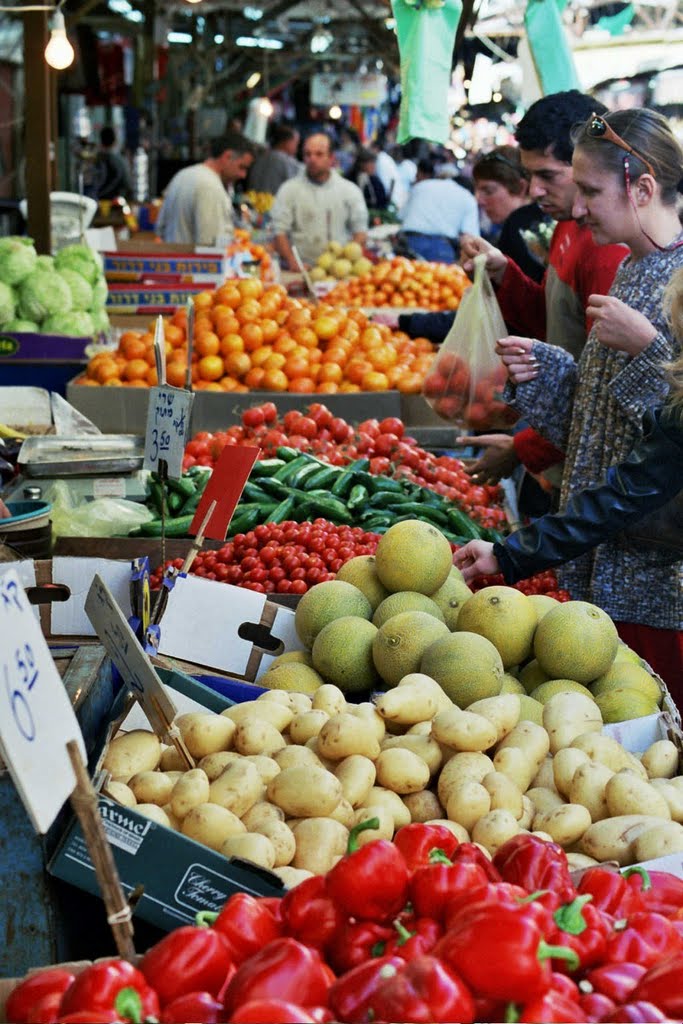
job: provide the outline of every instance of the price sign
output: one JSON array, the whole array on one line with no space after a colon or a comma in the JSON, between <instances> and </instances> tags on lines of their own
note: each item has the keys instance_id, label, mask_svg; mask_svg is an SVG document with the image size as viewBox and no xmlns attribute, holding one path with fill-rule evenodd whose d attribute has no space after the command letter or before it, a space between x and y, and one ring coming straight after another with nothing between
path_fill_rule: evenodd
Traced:
<instances>
[{"instance_id":1,"label":"price sign","mask_svg":"<svg viewBox=\"0 0 683 1024\"><path fill-rule=\"evenodd\" d=\"M76 780L66 746L67 742L75 740L86 763L87 757L79 725L58 672L27 597L14 571L10 570L0 578L0 750L36 829L40 833L46 832L75 787Z\"/></svg>"},{"instance_id":2,"label":"price sign","mask_svg":"<svg viewBox=\"0 0 683 1024\"><path fill-rule=\"evenodd\" d=\"M195 394L188 391L167 386L150 388L145 443L144 469L159 471L159 461L165 460L168 478L179 479L182 474L182 461L189 428L190 413Z\"/></svg>"},{"instance_id":3,"label":"price sign","mask_svg":"<svg viewBox=\"0 0 683 1024\"><path fill-rule=\"evenodd\" d=\"M189 531L192 535L197 533L211 504L215 501L216 507L204 529L205 536L213 539L224 540L231 519L260 450L250 446L226 446L221 453L215 465L198 506Z\"/></svg>"},{"instance_id":4,"label":"price sign","mask_svg":"<svg viewBox=\"0 0 683 1024\"><path fill-rule=\"evenodd\" d=\"M130 625L101 577L95 574L85 604L85 610L100 640L127 686L142 705L146 715L155 732L161 736L166 736L176 714L176 708L166 693L147 655L140 646Z\"/></svg>"}]
</instances>

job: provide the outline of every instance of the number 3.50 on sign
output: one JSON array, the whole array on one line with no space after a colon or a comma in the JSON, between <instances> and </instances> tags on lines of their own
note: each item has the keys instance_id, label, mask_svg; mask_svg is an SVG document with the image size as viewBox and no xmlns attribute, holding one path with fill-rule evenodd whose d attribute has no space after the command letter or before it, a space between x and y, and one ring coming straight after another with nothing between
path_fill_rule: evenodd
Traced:
<instances>
[{"instance_id":1,"label":"number 3.50 on sign","mask_svg":"<svg viewBox=\"0 0 683 1024\"><path fill-rule=\"evenodd\" d=\"M76 784L66 747L67 741L78 740L82 758L86 760L81 732L61 679L16 573L11 570L0 579L0 750L36 828L41 833L47 831Z\"/></svg>"}]
</instances>

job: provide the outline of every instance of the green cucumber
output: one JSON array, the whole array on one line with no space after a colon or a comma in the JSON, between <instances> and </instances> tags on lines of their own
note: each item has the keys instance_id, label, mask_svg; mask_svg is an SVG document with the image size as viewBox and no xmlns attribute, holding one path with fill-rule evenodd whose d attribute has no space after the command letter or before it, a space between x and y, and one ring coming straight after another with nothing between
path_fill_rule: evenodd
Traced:
<instances>
[{"instance_id":1,"label":"green cucumber","mask_svg":"<svg viewBox=\"0 0 683 1024\"><path fill-rule=\"evenodd\" d=\"M349 511L344 503L337 499L328 496L324 498L320 497L314 497L308 492L306 496L307 498L306 507L317 515L335 522L346 524L350 524L354 521L354 517Z\"/></svg>"},{"instance_id":2,"label":"green cucumber","mask_svg":"<svg viewBox=\"0 0 683 1024\"><path fill-rule=\"evenodd\" d=\"M197 486L193 479L184 474L180 479L176 480L169 478L167 484L169 491L174 492L181 496L184 501L194 494Z\"/></svg>"},{"instance_id":3,"label":"green cucumber","mask_svg":"<svg viewBox=\"0 0 683 1024\"><path fill-rule=\"evenodd\" d=\"M306 457L306 464L297 470L288 481L292 487L307 489L307 481L320 471L321 465L318 460Z\"/></svg>"},{"instance_id":4,"label":"green cucumber","mask_svg":"<svg viewBox=\"0 0 683 1024\"><path fill-rule=\"evenodd\" d=\"M297 458L285 463L285 465L277 470L271 478L279 481L283 483L291 484L295 475L302 469L310 464L309 456L300 454Z\"/></svg>"},{"instance_id":5,"label":"green cucumber","mask_svg":"<svg viewBox=\"0 0 683 1024\"><path fill-rule=\"evenodd\" d=\"M140 525L140 535L150 537L161 537L163 531L166 537L182 537L187 535L195 514L189 514L170 519L166 519L165 524L165 531L163 528L163 523L162 519L155 519Z\"/></svg>"},{"instance_id":6,"label":"green cucumber","mask_svg":"<svg viewBox=\"0 0 683 1024\"><path fill-rule=\"evenodd\" d=\"M403 485L401 481L385 476L372 476L371 488L374 494L383 491L398 493L403 493Z\"/></svg>"},{"instance_id":7,"label":"green cucumber","mask_svg":"<svg viewBox=\"0 0 683 1024\"><path fill-rule=\"evenodd\" d=\"M368 502L369 507L374 508L385 508L390 506L406 504L416 504L412 496L404 494L386 491L379 491L372 495Z\"/></svg>"},{"instance_id":8,"label":"green cucumber","mask_svg":"<svg viewBox=\"0 0 683 1024\"><path fill-rule=\"evenodd\" d=\"M268 495L276 498L280 501L288 497L291 491L290 487L271 477L265 477L259 480L258 487Z\"/></svg>"},{"instance_id":9,"label":"green cucumber","mask_svg":"<svg viewBox=\"0 0 683 1024\"><path fill-rule=\"evenodd\" d=\"M279 446L276 450L276 454L278 458L286 462L290 462L299 457L301 453L299 449L288 446Z\"/></svg>"},{"instance_id":10,"label":"green cucumber","mask_svg":"<svg viewBox=\"0 0 683 1024\"><path fill-rule=\"evenodd\" d=\"M248 480L243 489L240 501L244 500L258 502L268 501L268 496L264 490L256 483Z\"/></svg>"},{"instance_id":11,"label":"green cucumber","mask_svg":"<svg viewBox=\"0 0 683 1024\"><path fill-rule=\"evenodd\" d=\"M168 495L168 509L171 516L174 517L178 515L186 499L177 491L171 491Z\"/></svg>"},{"instance_id":12,"label":"green cucumber","mask_svg":"<svg viewBox=\"0 0 683 1024\"><path fill-rule=\"evenodd\" d=\"M447 512L447 520L449 528L456 534L469 540L474 539L480 539L482 534L481 530L463 511L450 507Z\"/></svg>"},{"instance_id":13,"label":"green cucumber","mask_svg":"<svg viewBox=\"0 0 683 1024\"><path fill-rule=\"evenodd\" d=\"M325 465L315 474L313 474L306 479L307 486L306 490L323 489L329 490L338 477L343 471L338 467Z\"/></svg>"},{"instance_id":14,"label":"green cucumber","mask_svg":"<svg viewBox=\"0 0 683 1024\"><path fill-rule=\"evenodd\" d=\"M391 502L387 502L385 507L388 509L392 507L403 516L411 516L414 518L429 522L438 527L447 527L449 522L447 513L434 508L417 502L397 503L394 506Z\"/></svg>"},{"instance_id":15,"label":"green cucumber","mask_svg":"<svg viewBox=\"0 0 683 1024\"><path fill-rule=\"evenodd\" d=\"M281 467L286 464L283 459L275 458L256 460L253 466L250 474L250 478L270 477Z\"/></svg>"},{"instance_id":16,"label":"green cucumber","mask_svg":"<svg viewBox=\"0 0 683 1024\"><path fill-rule=\"evenodd\" d=\"M362 484L355 484L352 489L347 500L347 508L352 511L367 505L369 496L367 488Z\"/></svg>"},{"instance_id":17,"label":"green cucumber","mask_svg":"<svg viewBox=\"0 0 683 1024\"><path fill-rule=\"evenodd\" d=\"M290 495L278 504L263 521L265 523L279 523L291 519L297 503L297 499L294 495Z\"/></svg>"}]
</instances>

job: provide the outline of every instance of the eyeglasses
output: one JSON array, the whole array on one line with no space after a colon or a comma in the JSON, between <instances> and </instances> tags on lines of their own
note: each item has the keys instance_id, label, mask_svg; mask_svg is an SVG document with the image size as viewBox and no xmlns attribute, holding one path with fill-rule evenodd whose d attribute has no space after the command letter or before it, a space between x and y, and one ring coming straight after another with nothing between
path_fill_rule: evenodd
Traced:
<instances>
[{"instance_id":1,"label":"eyeglasses","mask_svg":"<svg viewBox=\"0 0 683 1024\"><path fill-rule=\"evenodd\" d=\"M615 132L602 116L592 113L586 129L588 136L592 138L604 139L611 142L626 152L634 156L644 164L649 174L656 178L655 172L651 163L632 147Z\"/></svg>"}]
</instances>

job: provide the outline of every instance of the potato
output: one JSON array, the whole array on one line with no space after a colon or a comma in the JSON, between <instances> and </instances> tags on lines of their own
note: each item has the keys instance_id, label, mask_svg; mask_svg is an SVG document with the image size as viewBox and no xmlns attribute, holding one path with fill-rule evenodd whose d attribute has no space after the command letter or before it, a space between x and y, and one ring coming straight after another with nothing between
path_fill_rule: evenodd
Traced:
<instances>
[{"instance_id":1,"label":"potato","mask_svg":"<svg viewBox=\"0 0 683 1024\"><path fill-rule=\"evenodd\" d=\"M295 854L296 844L293 832L284 821L271 820L273 821L263 823L258 829L252 826L250 830L266 836L273 845L275 853L275 867L282 866L290 864Z\"/></svg>"},{"instance_id":2,"label":"potato","mask_svg":"<svg viewBox=\"0 0 683 1024\"><path fill-rule=\"evenodd\" d=\"M665 820L671 820L671 813L667 802L662 794L653 786L627 769L623 769L610 777L605 788L605 796L610 815L614 817L622 815L639 814L645 814L657 816Z\"/></svg>"},{"instance_id":3,"label":"potato","mask_svg":"<svg viewBox=\"0 0 683 1024\"><path fill-rule=\"evenodd\" d=\"M189 769L185 759L174 745L163 747L159 763L159 768L163 771L178 771L182 773Z\"/></svg>"},{"instance_id":4,"label":"potato","mask_svg":"<svg viewBox=\"0 0 683 1024\"><path fill-rule=\"evenodd\" d=\"M171 793L170 801L173 813L181 821L192 808L209 801L210 784L207 775L200 769L193 769L184 773L175 785Z\"/></svg>"},{"instance_id":5,"label":"potato","mask_svg":"<svg viewBox=\"0 0 683 1024\"><path fill-rule=\"evenodd\" d=\"M616 860L622 867L634 862L634 844L639 835L652 828L662 825L662 819L654 816L638 814L629 814L610 818L591 824L582 837L581 842L581 849L583 853L599 861Z\"/></svg>"},{"instance_id":6,"label":"potato","mask_svg":"<svg viewBox=\"0 0 683 1024\"><path fill-rule=\"evenodd\" d=\"M571 803L583 804L589 811L593 823L611 816L606 797L606 787L613 774L606 766L594 761L588 761L587 763L579 766L573 776L568 796ZM560 753L564 753L571 748L566 748Z\"/></svg>"},{"instance_id":7,"label":"potato","mask_svg":"<svg viewBox=\"0 0 683 1024\"><path fill-rule=\"evenodd\" d=\"M683 789L683 776L675 776L668 780L674 787Z\"/></svg>"},{"instance_id":8,"label":"potato","mask_svg":"<svg viewBox=\"0 0 683 1024\"><path fill-rule=\"evenodd\" d=\"M294 744L294 749L301 749L308 748L314 755L317 759L319 765L329 771L334 771L339 760L324 756L319 749L319 736L314 736L309 739L303 747L298 747Z\"/></svg>"},{"instance_id":9,"label":"potato","mask_svg":"<svg viewBox=\"0 0 683 1024\"><path fill-rule=\"evenodd\" d=\"M370 790L375 785L376 775L376 770L374 762L368 758L358 754L353 754L339 762L335 769L334 773L341 783L343 796L354 807L358 807L364 803Z\"/></svg>"},{"instance_id":10,"label":"potato","mask_svg":"<svg viewBox=\"0 0 683 1024\"><path fill-rule=\"evenodd\" d=\"M431 736L431 720L428 721L418 722L408 728L403 735Z\"/></svg>"},{"instance_id":11,"label":"potato","mask_svg":"<svg viewBox=\"0 0 683 1024\"><path fill-rule=\"evenodd\" d=\"M652 778L651 784L665 800L669 808L671 818L674 822L683 823L683 791L678 787L671 784L668 780L661 778Z\"/></svg>"},{"instance_id":12,"label":"potato","mask_svg":"<svg viewBox=\"0 0 683 1024\"><path fill-rule=\"evenodd\" d=\"M267 793L269 800L282 808L286 815L298 817L323 817L332 812L343 795L341 783L332 773L324 769L306 765L284 769L268 784Z\"/></svg>"},{"instance_id":13,"label":"potato","mask_svg":"<svg viewBox=\"0 0 683 1024\"><path fill-rule=\"evenodd\" d=\"M103 790L103 794L123 806L130 807L135 807L137 803L135 795L128 785L112 779L108 782Z\"/></svg>"},{"instance_id":14,"label":"potato","mask_svg":"<svg viewBox=\"0 0 683 1024\"><path fill-rule=\"evenodd\" d=\"M380 786L373 786L369 792L364 806L376 806L383 807L392 815L395 830L405 825L410 824L410 815L400 796L393 791Z\"/></svg>"},{"instance_id":15,"label":"potato","mask_svg":"<svg viewBox=\"0 0 683 1024\"><path fill-rule=\"evenodd\" d=\"M324 711L319 709L304 712L295 716L289 726L289 736L293 743L298 744L303 744L312 737L318 735L324 724L328 721L330 716Z\"/></svg>"},{"instance_id":16,"label":"potato","mask_svg":"<svg viewBox=\"0 0 683 1024\"><path fill-rule=\"evenodd\" d=\"M519 747L507 747L497 750L493 760L493 766L495 771L503 773L518 787L521 792L526 792L530 785L532 777L536 774L536 763L530 760L527 752Z\"/></svg>"},{"instance_id":17,"label":"potato","mask_svg":"<svg viewBox=\"0 0 683 1024\"><path fill-rule=\"evenodd\" d=\"M569 803L545 813L537 813L533 820L533 827L547 832L555 842L564 847L570 846L579 840L591 825L591 818L588 809L582 805Z\"/></svg>"},{"instance_id":18,"label":"potato","mask_svg":"<svg viewBox=\"0 0 683 1024\"><path fill-rule=\"evenodd\" d=\"M314 693L312 699L312 708L315 710L321 710L327 713L328 717L343 713L347 710L347 703L344 694L339 688L332 684L322 684Z\"/></svg>"},{"instance_id":19,"label":"potato","mask_svg":"<svg viewBox=\"0 0 683 1024\"><path fill-rule=\"evenodd\" d=\"M218 778L229 765L242 760L243 755L235 751L221 751L209 754L202 758L196 766L204 771L211 782Z\"/></svg>"},{"instance_id":20,"label":"potato","mask_svg":"<svg viewBox=\"0 0 683 1024\"><path fill-rule=\"evenodd\" d=\"M272 869L274 874L280 878L286 889L290 889L294 888L299 884L309 878L314 877L312 872L302 869L297 869L290 866L277 866Z\"/></svg>"},{"instance_id":21,"label":"potato","mask_svg":"<svg viewBox=\"0 0 683 1024\"><path fill-rule=\"evenodd\" d=\"M272 758L262 754L254 754L252 755L244 755L246 760L254 764L263 783L266 784L272 780L281 770L277 762Z\"/></svg>"},{"instance_id":22,"label":"potato","mask_svg":"<svg viewBox=\"0 0 683 1024\"><path fill-rule=\"evenodd\" d=\"M293 830L296 843L296 850L292 863L293 867L308 870L316 874L325 874L347 851L349 830L336 820L324 818L309 818L299 823Z\"/></svg>"},{"instance_id":23,"label":"potato","mask_svg":"<svg viewBox=\"0 0 683 1024\"><path fill-rule=\"evenodd\" d=\"M155 770L159 765L161 757L161 744L158 738L153 732L146 730L131 730L133 731L115 737L110 743L101 766L114 777L127 780L141 772Z\"/></svg>"},{"instance_id":24,"label":"potato","mask_svg":"<svg viewBox=\"0 0 683 1024\"><path fill-rule=\"evenodd\" d=\"M425 822L431 819L443 816L444 811L435 793L432 790L426 789L423 791L407 795L402 798L404 803L410 814L411 822Z\"/></svg>"},{"instance_id":25,"label":"potato","mask_svg":"<svg viewBox=\"0 0 683 1024\"><path fill-rule=\"evenodd\" d=\"M497 742L503 740L519 722L521 707L518 695L513 693L509 693L480 700L468 705L467 711L481 715L493 724L497 731Z\"/></svg>"},{"instance_id":26,"label":"potato","mask_svg":"<svg viewBox=\"0 0 683 1024\"><path fill-rule=\"evenodd\" d=\"M469 711L463 711L454 706L449 710L439 712L432 721L432 735L439 742L451 747L456 750L466 752L482 752L493 746L497 739L497 729L489 720L480 715L474 714Z\"/></svg>"},{"instance_id":27,"label":"potato","mask_svg":"<svg viewBox=\"0 0 683 1024\"><path fill-rule=\"evenodd\" d=\"M450 790L466 778L470 778L480 783L485 776L494 769L494 764L490 757L482 753L472 753L462 752L456 754L445 763L440 773L437 786L438 795L441 805L446 807Z\"/></svg>"},{"instance_id":28,"label":"potato","mask_svg":"<svg viewBox=\"0 0 683 1024\"><path fill-rule=\"evenodd\" d=\"M498 745L497 751L510 748L518 748L524 751L527 756L528 761L534 765L533 777L536 773L547 756L549 751L549 737L544 727L528 720L521 720Z\"/></svg>"},{"instance_id":29,"label":"potato","mask_svg":"<svg viewBox=\"0 0 683 1024\"><path fill-rule=\"evenodd\" d=\"M269 870L274 867L276 858L274 845L269 838L261 834L249 832L227 838L218 851L228 858L234 857L254 863Z\"/></svg>"},{"instance_id":30,"label":"potato","mask_svg":"<svg viewBox=\"0 0 683 1024\"><path fill-rule=\"evenodd\" d=\"M553 776L555 787L559 793L566 797L569 793L574 774L579 766L589 763L590 759L586 753L575 748L568 747L560 750L554 755L552 763L553 767Z\"/></svg>"},{"instance_id":31,"label":"potato","mask_svg":"<svg viewBox=\"0 0 683 1024\"><path fill-rule=\"evenodd\" d=\"M591 760L601 763L616 773L625 768L631 768L644 779L647 779L647 773L645 768L635 756L624 749L621 744L611 737L594 733L588 733L577 736L573 741L571 746L584 751Z\"/></svg>"},{"instance_id":32,"label":"potato","mask_svg":"<svg viewBox=\"0 0 683 1024\"><path fill-rule=\"evenodd\" d=\"M557 791L554 779L553 759L552 755L548 755L541 764L531 783L532 787L537 787L546 788Z\"/></svg>"},{"instance_id":33,"label":"potato","mask_svg":"<svg viewBox=\"0 0 683 1024\"><path fill-rule=\"evenodd\" d=\"M147 803L140 803L135 808L136 812L155 822L168 828L173 828L173 822L171 818L164 809L155 804Z\"/></svg>"},{"instance_id":34,"label":"potato","mask_svg":"<svg viewBox=\"0 0 683 1024\"><path fill-rule=\"evenodd\" d=\"M430 819L424 823L438 825L448 828L456 837L461 842L469 842L470 838L469 833L462 826L455 822L444 818L437 818L433 819Z\"/></svg>"},{"instance_id":35,"label":"potato","mask_svg":"<svg viewBox=\"0 0 683 1024\"><path fill-rule=\"evenodd\" d=\"M554 754L564 747L570 746L575 738L586 733L601 731L603 724L602 716L598 707L593 699L581 693L571 692L560 692L545 703L543 711L543 725L549 735L550 751Z\"/></svg>"},{"instance_id":36,"label":"potato","mask_svg":"<svg viewBox=\"0 0 683 1024\"><path fill-rule=\"evenodd\" d=\"M271 701L276 703L280 703L291 709L294 715L310 710L312 706L312 701L310 696L306 694L292 691L267 690L258 696L257 701Z\"/></svg>"},{"instance_id":37,"label":"potato","mask_svg":"<svg viewBox=\"0 0 683 1024\"><path fill-rule=\"evenodd\" d=\"M206 802L191 809L184 816L181 823L181 830L183 834L219 852L224 843L229 837L246 832L246 828L237 816L225 808L210 802Z\"/></svg>"},{"instance_id":38,"label":"potato","mask_svg":"<svg viewBox=\"0 0 683 1024\"><path fill-rule=\"evenodd\" d=\"M672 778L676 773L678 767L679 755L678 748L668 738L654 742L642 755L641 762L645 768L650 779L657 778Z\"/></svg>"},{"instance_id":39,"label":"potato","mask_svg":"<svg viewBox=\"0 0 683 1024\"><path fill-rule=\"evenodd\" d=\"M419 722L431 720L439 711L444 709L444 703L439 694L445 697L444 692L434 680L422 673L411 673L402 679L399 685L376 698L375 705L382 718L400 725L412 725Z\"/></svg>"},{"instance_id":40,"label":"potato","mask_svg":"<svg viewBox=\"0 0 683 1024\"><path fill-rule=\"evenodd\" d=\"M271 756L288 744L278 729L266 721L257 719L252 716L239 722L237 726L233 741L234 748L240 753L245 755L256 754ZM280 707L273 704L272 707Z\"/></svg>"},{"instance_id":41,"label":"potato","mask_svg":"<svg viewBox=\"0 0 683 1024\"><path fill-rule=\"evenodd\" d=\"M253 720L260 722L266 722L279 732L285 730L291 722L294 716L294 711L289 704L285 705L271 699L272 700L260 700L248 701L236 704L224 710L220 715L231 720L238 726L243 722Z\"/></svg>"},{"instance_id":42,"label":"potato","mask_svg":"<svg viewBox=\"0 0 683 1024\"><path fill-rule=\"evenodd\" d=\"M526 794L522 796L522 814L518 821L520 829L530 829L536 812L536 808L530 798Z\"/></svg>"},{"instance_id":43,"label":"potato","mask_svg":"<svg viewBox=\"0 0 683 1024\"><path fill-rule=\"evenodd\" d=\"M146 771L134 775L129 782L129 786L138 803L152 803L162 807L169 802L174 783L164 773L157 771Z\"/></svg>"},{"instance_id":44,"label":"potato","mask_svg":"<svg viewBox=\"0 0 683 1024\"><path fill-rule=\"evenodd\" d=\"M269 823L273 821L284 821L285 816L283 810L275 805L265 800L258 801L242 816L242 820L248 832L258 832L263 824Z\"/></svg>"},{"instance_id":45,"label":"potato","mask_svg":"<svg viewBox=\"0 0 683 1024\"><path fill-rule=\"evenodd\" d=\"M493 856L500 847L509 839L518 834L520 830L517 821L509 811L500 809L491 811L478 820L471 833L472 841L481 845Z\"/></svg>"},{"instance_id":46,"label":"potato","mask_svg":"<svg viewBox=\"0 0 683 1024\"><path fill-rule=\"evenodd\" d=\"M181 826L182 822L176 818L172 811L172 807L169 803L162 808L164 812L165 812L169 819L171 828L176 831L181 831Z\"/></svg>"},{"instance_id":47,"label":"potato","mask_svg":"<svg viewBox=\"0 0 683 1024\"><path fill-rule=\"evenodd\" d=\"M489 794L491 799L491 810L504 809L510 811L517 820L521 819L523 811L523 797L521 791L510 778L502 773L495 771L484 777L482 784Z\"/></svg>"},{"instance_id":48,"label":"potato","mask_svg":"<svg viewBox=\"0 0 683 1024\"><path fill-rule=\"evenodd\" d=\"M379 755L376 761L377 780L380 785L401 795L422 791L428 783L430 778L430 770L427 764L411 750L397 747L396 748L383 750Z\"/></svg>"},{"instance_id":49,"label":"potato","mask_svg":"<svg viewBox=\"0 0 683 1024\"><path fill-rule=\"evenodd\" d=\"M438 742L428 735L405 734L397 736L387 736L382 742L382 749L404 748L411 751L427 764L431 775L435 774L441 766L443 760L442 749Z\"/></svg>"},{"instance_id":50,"label":"potato","mask_svg":"<svg viewBox=\"0 0 683 1024\"><path fill-rule=\"evenodd\" d=\"M333 716L327 721L318 734L316 748L322 756L337 761L341 760L353 754L359 754L374 761L380 753L380 745L373 722L367 717L344 712Z\"/></svg>"},{"instance_id":51,"label":"potato","mask_svg":"<svg viewBox=\"0 0 683 1024\"><path fill-rule=\"evenodd\" d=\"M545 813L564 805L566 802L558 792L545 787L534 787L527 790L525 795L532 803L536 812Z\"/></svg>"},{"instance_id":52,"label":"potato","mask_svg":"<svg viewBox=\"0 0 683 1024\"><path fill-rule=\"evenodd\" d=\"M239 762L231 764L217 779L210 783L209 794L209 801L230 810L240 818L258 801L262 800L265 794L265 785L255 765L245 758Z\"/></svg>"},{"instance_id":53,"label":"potato","mask_svg":"<svg viewBox=\"0 0 683 1024\"><path fill-rule=\"evenodd\" d=\"M635 841L633 848L635 862L647 861L670 854L683 852L683 827L678 823L670 821L643 832Z\"/></svg>"},{"instance_id":54,"label":"potato","mask_svg":"<svg viewBox=\"0 0 683 1024\"><path fill-rule=\"evenodd\" d=\"M354 820L355 810L348 800L342 797L337 806L328 817L332 820L339 822L348 829L352 827Z\"/></svg>"},{"instance_id":55,"label":"potato","mask_svg":"<svg viewBox=\"0 0 683 1024\"><path fill-rule=\"evenodd\" d=\"M366 829L357 834L357 842L359 847L365 845L375 839L392 840L396 828L394 818L390 810L384 805L371 804L364 807L358 808L355 813L354 827L366 821L378 819L378 828Z\"/></svg>"},{"instance_id":56,"label":"potato","mask_svg":"<svg viewBox=\"0 0 683 1024\"><path fill-rule=\"evenodd\" d=\"M286 768L304 766L306 765L311 766L322 767L321 762L313 750L307 746L289 745L274 753L272 758L282 771Z\"/></svg>"},{"instance_id":57,"label":"potato","mask_svg":"<svg viewBox=\"0 0 683 1024\"><path fill-rule=\"evenodd\" d=\"M358 704L351 703L347 704L347 712L354 717L359 718L370 724L380 745L386 734L386 726L384 721L372 702L363 702Z\"/></svg>"},{"instance_id":58,"label":"potato","mask_svg":"<svg viewBox=\"0 0 683 1024\"><path fill-rule=\"evenodd\" d=\"M475 824L491 810L491 795L483 784L470 779L464 779L461 783L450 789L446 806L446 813L448 818L455 821L471 833Z\"/></svg>"},{"instance_id":59,"label":"potato","mask_svg":"<svg viewBox=\"0 0 683 1024\"><path fill-rule=\"evenodd\" d=\"M174 785L178 780L184 773L185 770L181 771L167 771L163 772L164 776L170 779ZM198 764L196 767L200 767Z\"/></svg>"},{"instance_id":60,"label":"potato","mask_svg":"<svg viewBox=\"0 0 683 1024\"><path fill-rule=\"evenodd\" d=\"M567 860L570 871L581 871L590 867L597 866L598 862L593 858L581 853L575 852L566 852Z\"/></svg>"},{"instance_id":61,"label":"potato","mask_svg":"<svg viewBox=\"0 0 683 1024\"><path fill-rule=\"evenodd\" d=\"M235 722L220 714L214 714L208 713L191 713L180 716L176 721L186 746L193 758L199 760L209 754L230 749L236 728Z\"/></svg>"}]
</instances>

